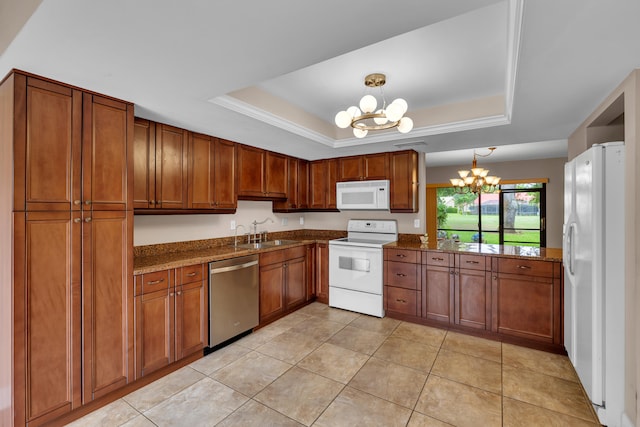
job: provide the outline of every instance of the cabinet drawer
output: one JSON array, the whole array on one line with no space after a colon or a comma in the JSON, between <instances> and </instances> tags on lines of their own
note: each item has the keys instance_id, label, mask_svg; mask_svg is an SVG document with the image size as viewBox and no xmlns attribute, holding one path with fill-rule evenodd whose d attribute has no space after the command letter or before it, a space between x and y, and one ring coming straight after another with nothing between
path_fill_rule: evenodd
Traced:
<instances>
[{"instance_id":1,"label":"cabinet drawer","mask_svg":"<svg viewBox=\"0 0 640 427\"><path fill-rule=\"evenodd\" d=\"M409 263L419 263L419 252L418 251L398 249L385 249L385 259L391 261L395 261Z\"/></svg>"},{"instance_id":2,"label":"cabinet drawer","mask_svg":"<svg viewBox=\"0 0 640 427\"><path fill-rule=\"evenodd\" d=\"M490 257L486 257L481 255L476 255L460 254L458 260L459 262L457 266L462 269L485 270L490 270ZM488 260L488 265L489 269L484 267Z\"/></svg>"},{"instance_id":3,"label":"cabinet drawer","mask_svg":"<svg viewBox=\"0 0 640 427\"><path fill-rule=\"evenodd\" d=\"M546 277L553 277L553 262L533 260L529 260L508 258L498 258L498 272L531 276Z\"/></svg>"},{"instance_id":4,"label":"cabinet drawer","mask_svg":"<svg viewBox=\"0 0 640 427\"><path fill-rule=\"evenodd\" d=\"M386 261L386 270L385 274L386 278L386 285L410 289L418 289L417 282L418 284L418 265L414 264L392 261Z\"/></svg>"},{"instance_id":5,"label":"cabinet drawer","mask_svg":"<svg viewBox=\"0 0 640 427\"><path fill-rule=\"evenodd\" d=\"M296 246L298 247L289 248L284 250L285 254L285 260L289 260L305 256L306 254L306 247L304 246Z\"/></svg>"},{"instance_id":6,"label":"cabinet drawer","mask_svg":"<svg viewBox=\"0 0 640 427\"><path fill-rule=\"evenodd\" d=\"M267 265L302 257L306 255L306 247L303 245L291 248L272 251L261 253L259 257L259 261L260 265Z\"/></svg>"},{"instance_id":7,"label":"cabinet drawer","mask_svg":"<svg viewBox=\"0 0 640 427\"><path fill-rule=\"evenodd\" d=\"M428 265L450 267L450 257L451 255L447 253L431 251L427 251L422 254L422 263Z\"/></svg>"},{"instance_id":8,"label":"cabinet drawer","mask_svg":"<svg viewBox=\"0 0 640 427\"><path fill-rule=\"evenodd\" d=\"M163 270L155 272L142 274L135 277L135 295L147 294L153 292L161 290L168 289L171 284L171 276L174 272L173 268L168 270Z\"/></svg>"},{"instance_id":9,"label":"cabinet drawer","mask_svg":"<svg viewBox=\"0 0 640 427\"><path fill-rule=\"evenodd\" d=\"M417 314L417 291L394 287L389 286L385 286L387 301L387 309L390 311L416 316Z\"/></svg>"},{"instance_id":10,"label":"cabinet drawer","mask_svg":"<svg viewBox=\"0 0 640 427\"><path fill-rule=\"evenodd\" d=\"M178 285L183 284L197 282L202 281L204 277L204 264L198 264L194 265L179 268L179 280Z\"/></svg>"}]
</instances>

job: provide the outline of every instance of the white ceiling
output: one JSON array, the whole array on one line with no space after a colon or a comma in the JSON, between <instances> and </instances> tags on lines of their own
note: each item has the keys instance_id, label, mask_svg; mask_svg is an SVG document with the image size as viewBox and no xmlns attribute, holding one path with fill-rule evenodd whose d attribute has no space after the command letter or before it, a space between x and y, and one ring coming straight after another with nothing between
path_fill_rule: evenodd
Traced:
<instances>
[{"instance_id":1,"label":"white ceiling","mask_svg":"<svg viewBox=\"0 0 640 427\"><path fill-rule=\"evenodd\" d=\"M13 67L134 102L138 116L308 159L314 159L401 149L406 142L427 153L427 165L466 164L474 147L499 146L491 161L566 156L566 138L609 92L635 68L640 68L640 0L400 0L393 3L367 0L310 2L275 0L267 2L243 0L216 1L124 0L44 0L0 58L0 75L6 75ZM356 140L333 125L334 114L357 102L365 92L363 77L372 72L387 73L386 98L405 97L416 128L405 136L393 130ZM240 103L234 95L253 91L269 95L261 103L245 97ZM498 114L484 101L500 99Z\"/></svg>"}]
</instances>

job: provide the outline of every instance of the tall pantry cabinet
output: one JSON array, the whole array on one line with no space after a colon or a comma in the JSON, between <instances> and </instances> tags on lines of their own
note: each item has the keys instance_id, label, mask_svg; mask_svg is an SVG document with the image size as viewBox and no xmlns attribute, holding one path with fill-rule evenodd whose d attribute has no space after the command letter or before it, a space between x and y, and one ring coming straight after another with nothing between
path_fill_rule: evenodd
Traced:
<instances>
[{"instance_id":1,"label":"tall pantry cabinet","mask_svg":"<svg viewBox=\"0 0 640 427\"><path fill-rule=\"evenodd\" d=\"M0 420L4 424L11 412L14 426L42 424L93 400L133 380L133 247L132 172L133 105L20 72L12 72L0 86L0 152L4 157L0 194L2 205L0 224L3 236L13 236L10 254L1 253L2 270L13 272L2 280L1 313L11 313L10 325L0 325L0 347L4 349L0 367L0 390L11 389L11 409L2 404ZM12 225L6 218L12 214Z\"/></svg>"}]
</instances>

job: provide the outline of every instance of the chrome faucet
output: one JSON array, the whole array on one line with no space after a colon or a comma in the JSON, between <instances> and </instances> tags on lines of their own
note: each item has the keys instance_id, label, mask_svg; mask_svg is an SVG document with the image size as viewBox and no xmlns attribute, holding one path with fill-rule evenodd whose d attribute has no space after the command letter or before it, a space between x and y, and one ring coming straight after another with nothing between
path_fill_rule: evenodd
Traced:
<instances>
[{"instance_id":1,"label":"chrome faucet","mask_svg":"<svg viewBox=\"0 0 640 427\"><path fill-rule=\"evenodd\" d=\"M237 231L239 227L246 228L241 224L237 224L235 228L234 242L234 246L237 247L238 243L237 238Z\"/></svg>"},{"instance_id":2,"label":"chrome faucet","mask_svg":"<svg viewBox=\"0 0 640 427\"><path fill-rule=\"evenodd\" d=\"M253 226L253 232L251 240L254 242L259 242L264 239L262 237L258 238L257 225L263 224L267 222L268 221L272 223L274 223L273 219L269 217L267 217L263 221L257 222L259 221L255 220L251 223ZM266 232L265 234L265 241L266 239Z\"/></svg>"}]
</instances>

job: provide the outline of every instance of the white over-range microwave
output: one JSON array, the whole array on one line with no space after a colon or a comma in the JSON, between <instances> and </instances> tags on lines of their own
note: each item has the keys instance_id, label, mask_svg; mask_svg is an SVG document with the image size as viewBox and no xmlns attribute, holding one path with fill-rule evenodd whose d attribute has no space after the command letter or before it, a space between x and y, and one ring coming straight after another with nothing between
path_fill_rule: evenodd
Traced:
<instances>
[{"instance_id":1,"label":"white over-range microwave","mask_svg":"<svg viewBox=\"0 0 640 427\"><path fill-rule=\"evenodd\" d=\"M337 207L340 210L379 210L388 211L390 208L390 192L389 188L390 184L390 180L375 180L373 181L364 181L342 182L336 183Z\"/></svg>"}]
</instances>

